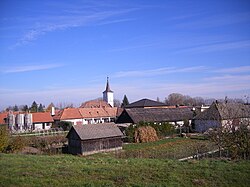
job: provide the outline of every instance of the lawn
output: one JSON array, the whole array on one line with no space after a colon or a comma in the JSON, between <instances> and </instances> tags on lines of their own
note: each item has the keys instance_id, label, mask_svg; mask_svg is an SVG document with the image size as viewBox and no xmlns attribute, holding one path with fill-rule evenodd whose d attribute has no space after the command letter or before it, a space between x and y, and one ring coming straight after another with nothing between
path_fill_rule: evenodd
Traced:
<instances>
[{"instance_id":1,"label":"lawn","mask_svg":"<svg viewBox=\"0 0 250 187\"><path fill-rule=\"evenodd\" d=\"M51 156L45 155L29 155L7 154L0 154L0 176L1 186L88 186L202 186L249 186L250 182L250 162L246 161L208 160L193 161L180 162L176 160L166 159L138 159L134 158L124 159L118 159L111 157L106 154L101 154L85 157L66 155L55 155Z\"/></svg>"}]
</instances>

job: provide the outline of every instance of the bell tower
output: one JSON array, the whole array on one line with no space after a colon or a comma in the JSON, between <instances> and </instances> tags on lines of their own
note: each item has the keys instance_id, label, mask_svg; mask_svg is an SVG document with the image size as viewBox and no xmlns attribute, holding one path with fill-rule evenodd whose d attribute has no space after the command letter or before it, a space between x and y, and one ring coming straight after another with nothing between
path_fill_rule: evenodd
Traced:
<instances>
[{"instance_id":1,"label":"bell tower","mask_svg":"<svg viewBox=\"0 0 250 187\"><path fill-rule=\"evenodd\" d=\"M107 77L107 79L106 88L104 92L103 90L103 101L105 101L113 107L114 107L114 100L113 91L111 91L109 83L109 77Z\"/></svg>"}]
</instances>

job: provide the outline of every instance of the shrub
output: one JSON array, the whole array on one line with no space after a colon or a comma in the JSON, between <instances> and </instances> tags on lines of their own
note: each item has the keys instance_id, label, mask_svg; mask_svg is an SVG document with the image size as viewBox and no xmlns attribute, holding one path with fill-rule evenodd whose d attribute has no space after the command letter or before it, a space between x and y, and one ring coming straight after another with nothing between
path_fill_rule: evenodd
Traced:
<instances>
[{"instance_id":1,"label":"shrub","mask_svg":"<svg viewBox=\"0 0 250 187\"><path fill-rule=\"evenodd\" d=\"M65 131L70 130L71 126L72 128L72 123L67 121L61 121L58 123L58 127L63 129Z\"/></svg>"},{"instance_id":2,"label":"shrub","mask_svg":"<svg viewBox=\"0 0 250 187\"><path fill-rule=\"evenodd\" d=\"M27 144L26 140L25 138L20 136L15 136L17 137L11 137L8 145L6 149L6 152L8 152L12 153L17 152L23 149Z\"/></svg>"},{"instance_id":3,"label":"shrub","mask_svg":"<svg viewBox=\"0 0 250 187\"><path fill-rule=\"evenodd\" d=\"M8 146L9 140L9 134L8 129L6 125L1 125L0 128L0 152L4 152Z\"/></svg>"}]
</instances>

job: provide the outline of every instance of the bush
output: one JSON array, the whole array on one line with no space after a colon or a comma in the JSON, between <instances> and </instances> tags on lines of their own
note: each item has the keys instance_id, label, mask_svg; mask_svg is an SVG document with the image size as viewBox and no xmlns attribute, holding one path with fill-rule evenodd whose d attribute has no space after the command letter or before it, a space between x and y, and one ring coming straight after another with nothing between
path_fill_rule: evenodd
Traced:
<instances>
[{"instance_id":1,"label":"bush","mask_svg":"<svg viewBox=\"0 0 250 187\"><path fill-rule=\"evenodd\" d=\"M6 152L12 153L17 152L23 149L27 144L26 139L23 137L17 136L15 137L11 137L8 145L6 149Z\"/></svg>"},{"instance_id":2,"label":"bush","mask_svg":"<svg viewBox=\"0 0 250 187\"><path fill-rule=\"evenodd\" d=\"M9 140L9 134L8 129L6 125L1 125L0 128L0 152L4 152L8 146Z\"/></svg>"},{"instance_id":3,"label":"bush","mask_svg":"<svg viewBox=\"0 0 250 187\"><path fill-rule=\"evenodd\" d=\"M72 123L67 121L61 121L58 123L58 127L63 129L65 131L70 130L71 126L72 128Z\"/></svg>"}]
</instances>

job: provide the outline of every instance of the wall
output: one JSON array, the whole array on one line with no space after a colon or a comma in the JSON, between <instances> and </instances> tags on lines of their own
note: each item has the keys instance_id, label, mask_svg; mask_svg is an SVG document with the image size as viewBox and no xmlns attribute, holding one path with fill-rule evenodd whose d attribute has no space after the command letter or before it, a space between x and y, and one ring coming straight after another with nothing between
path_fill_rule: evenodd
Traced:
<instances>
[{"instance_id":1,"label":"wall","mask_svg":"<svg viewBox=\"0 0 250 187\"><path fill-rule=\"evenodd\" d=\"M194 121L195 125L195 131L197 132L201 132L201 133L206 131L210 128L214 128L221 127L221 122L217 120L196 120Z\"/></svg>"},{"instance_id":2,"label":"wall","mask_svg":"<svg viewBox=\"0 0 250 187\"><path fill-rule=\"evenodd\" d=\"M100 139L88 140L82 141L82 153L83 155L87 155L96 153L100 152L118 150L122 149L122 141L121 137L114 137L110 138L106 138Z\"/></svg>"}]
</instances>

